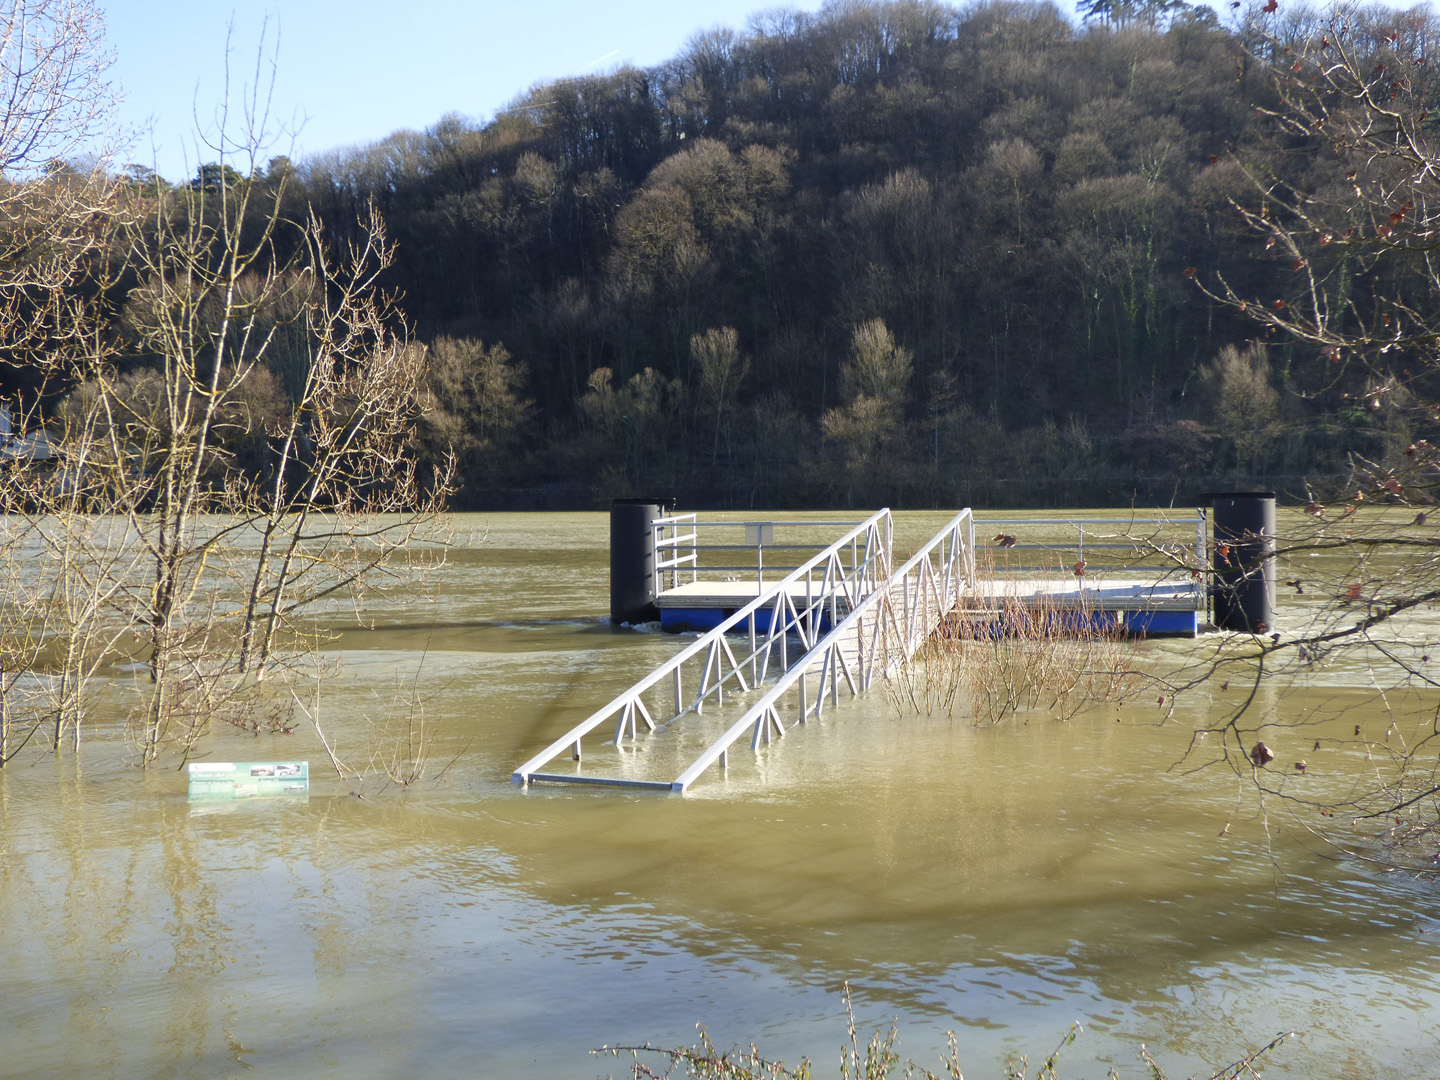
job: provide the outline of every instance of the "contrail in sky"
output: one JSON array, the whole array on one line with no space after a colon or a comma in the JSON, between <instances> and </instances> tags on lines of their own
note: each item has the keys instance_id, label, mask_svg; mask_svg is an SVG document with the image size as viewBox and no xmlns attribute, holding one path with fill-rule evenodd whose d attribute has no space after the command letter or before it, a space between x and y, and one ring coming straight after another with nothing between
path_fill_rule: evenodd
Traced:
<instances>
[{"instance_id":1,"label":"contrail in sky","mask_svg":"<svg viewBox=\"0 0 1440 1080\"><path fill-rule=\"evenodd\" d=\"M589 70L598 66L618 54L619 49L614 49L581 68L581 70Z\"/></svg>"}]
</instances>

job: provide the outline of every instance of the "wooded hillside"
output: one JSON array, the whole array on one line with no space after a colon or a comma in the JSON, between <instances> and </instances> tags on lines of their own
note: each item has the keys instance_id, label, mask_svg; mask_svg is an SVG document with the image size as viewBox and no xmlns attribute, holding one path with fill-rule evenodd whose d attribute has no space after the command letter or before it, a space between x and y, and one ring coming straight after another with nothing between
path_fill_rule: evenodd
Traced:
<instances>
[{"instance_id":1,"label":"wooded hillside","mask_svg":"<svg viewBox=\"0 0 1440 1080\"><path fill-rule=\"evenodd\" d=\"M589 506L618 494L678 494L688 506L1058 504L1186 499L1210 484L1261 478L1294 494L1344 473L1349 452L1381 457L1417 437L1413 413L1398 397L1368 408L1366 371L1338 372L1317 348L1264 329L1197 287L1220 270L1242 296L1286 298L1296 287L1289 259L1267 250L1230 203L1259 205L1254 177L1288 176L1298 191L1334 181L1334 157L1271 119L1284 51L1225 25L1204 5L1104 3L1078 28L1051 4L998 0L957 8L937 3L846 0L813 14L764 13L746 33L705 32L665 65L534 86L488 124L448 115L432 127L294 164L277 159L264 183L288 182L287 204L298 218L311 205L337 241L374 199L398 248L386 281L430 349L432 401L417 436L430 456L459 452L459 506ZM1423 53L1436 38L1430 13L1377 8L1354 16L1356 40ZM1280 42L1316 25L1304 10L1268 15L1251 11Z\"/></svg>"}]
</instances>

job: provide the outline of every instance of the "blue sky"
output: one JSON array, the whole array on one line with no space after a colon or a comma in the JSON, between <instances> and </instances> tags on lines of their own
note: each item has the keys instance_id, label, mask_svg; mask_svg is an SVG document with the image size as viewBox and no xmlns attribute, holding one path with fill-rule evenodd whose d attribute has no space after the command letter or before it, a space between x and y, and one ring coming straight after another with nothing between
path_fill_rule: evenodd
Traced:
<instances>
[{"instance_id":1,"label":"blue sky","mask_svg":"<svg viewBox=\"0 0 1440 1080\"><path fill-rule=\"evenodd\" d=\"M299 131L292 140L283 136L269 153L301 156L341 146L370 142L401 128L425 128L450 111L484 120L531 84L565 76L607 70L627 61L644 66L672 57L697 30L719 25L743 29L751 12L776 5L766 0L629 0L620 6L563 0L485 0L470 4L448 0L254 0L214 3L172 0L101 0L116 61L113 73L125 92L121 120L131 129L147 130L123 159L153 166L172 181L193 174L196 164L216 155L195 146L195 114L208 125L223 94L227 25L232 24L231 51L232 85L253 81L257 50L266 20L272 45L279 38L273 109L276 118ZM785 6L817 11L821 0L802 0Z\"/></svg>"}]
</instances>

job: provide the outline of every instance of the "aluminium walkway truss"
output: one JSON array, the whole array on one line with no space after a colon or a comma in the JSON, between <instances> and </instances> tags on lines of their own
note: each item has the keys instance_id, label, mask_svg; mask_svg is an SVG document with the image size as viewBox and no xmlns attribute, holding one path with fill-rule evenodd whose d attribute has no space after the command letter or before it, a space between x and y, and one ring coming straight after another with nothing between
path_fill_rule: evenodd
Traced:
<instances>
[{"instance_id":1,"label":"aluminium walkway truss","mask_svg":"<svg viewBox=\"0 0 1440 1080\"><path fill-rule=\"evenodd\" d=\"M749 733L752 751L786 734L786 720L802 723L838 702L842 685L852 696L868 691L876 676L892 675L934 631L974 581L974 520L968 508L958 514L898 570L891 570L892 525L889 510L881 510L782 579L761 588L761 594L516 769L511 779L522 786L539 782L600 785L684 792L713 764L728 768L731 745ZM612 742L617 748L646 736L723 701L726 693L759 696L680 774L672 780L608 777L580 772L584 737L614 721ZM553 771L552 761L567 753L577 763L574 772Z\"/></svg>"}]
</instances>

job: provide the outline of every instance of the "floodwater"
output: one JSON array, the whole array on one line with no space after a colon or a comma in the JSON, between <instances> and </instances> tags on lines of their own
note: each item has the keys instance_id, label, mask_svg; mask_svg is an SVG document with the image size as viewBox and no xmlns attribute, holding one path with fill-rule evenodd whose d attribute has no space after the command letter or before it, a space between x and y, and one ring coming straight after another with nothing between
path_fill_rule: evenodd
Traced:
<instances>
[{"instance_id":1,"label":"floodwater","mask_svg":"<svg viewBox=\"0 0 1440 1080\"><path fill-rule=\"evenodd\" d=\"M513 768L679 646L675 638L609 629L605 516L467 515L437 590L408 605L386 599L373 629L349 631L318 708L338 754L357 767L394 756L396 729L379 721L397 692L421 691L429 777L407 788L367 782L363 800L347 794L307 726L287 736L217 731L205 745L212 760L310 760L309 800L192 806L180 771L134 769L120 731L93 722L79 756L24 755L0 777L0 1076L231 1077L253 1072L314 1077L621 1077L626 1063L588 1053L605 1044L685 1044L702 1023L721 1047L754 1040L769 1057L812 1057L829 1074L845 1033L841 988L848 980L863 1033L898 1017L901 1054L933 1069L952 1029L967 1077L1001 1076L1006 1059L1041 1061L1077 1020L1085 1031L1060 1055L1061 1076L1149 1075L1136 1056L1143 1042L1172 1076L1208 1073L1286 1030L1298 1035L1270 1056L1267 1076L1433 1076L1440 1045L1440 891L1329 849L1276 799L1261 806L1248 782L1227 771L1174 769L1195 730L1227 704L1197 694L1170 713L1153 702L986 728L943 716L899 716L881 692L841 707L753 756L736 746L729 775L711 772L685 797L602 790L523 790L509 783ZM1295 710L1339 703L1345 724L1389 724L1360 673L1293 696ZM1329 784L1358 766L1354 754L1311 750L1313 730L1276 728L1265 734L1284 763L1308 756L1307 782ZM899 515L897 547L923 537L947 515Z\"/></svg>"}]
</instances>

